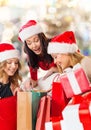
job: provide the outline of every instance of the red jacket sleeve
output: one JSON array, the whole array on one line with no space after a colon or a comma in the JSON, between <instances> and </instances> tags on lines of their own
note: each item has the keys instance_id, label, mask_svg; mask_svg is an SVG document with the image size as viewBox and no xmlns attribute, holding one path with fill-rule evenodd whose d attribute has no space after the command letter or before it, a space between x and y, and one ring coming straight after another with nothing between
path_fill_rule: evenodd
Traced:
<instances>
[{"instance_id":1,"label":"red jacket sleeve","mask_svg":"<svg viewBox=\"0 0 91 130\"><path fill-rule=\"evenodd\" d=\"M38 76L37 78L37 69L33 69L32 67L29 68L30 72L30 76L33 80L37 80Z\"/></svg>"},{"instance_id":2,"label":"red jacket sleeve","mask_svg":"<svg viewBox=\"0 0 91 130\"><path fill-rule=\"evenodd\" d=\"M42 61L40 62L39 63L39 67L44 70L48 70L52 67L57 65L54 64L54 62L50 63L51 64L45 63ZM30 72L30 76L33 80L37 80L38 78L38 69L35 69L31 67L29 68Z\"/></svg>"}]
</instances>

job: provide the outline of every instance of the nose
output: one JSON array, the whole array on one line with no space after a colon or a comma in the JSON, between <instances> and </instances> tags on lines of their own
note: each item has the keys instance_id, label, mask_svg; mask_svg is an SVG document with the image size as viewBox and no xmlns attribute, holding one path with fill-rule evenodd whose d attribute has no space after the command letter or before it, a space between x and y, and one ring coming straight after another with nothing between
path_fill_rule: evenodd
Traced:
<instances>
[{"instance_id":1,"label":"nose","mask_svg":"<svg viewBox=\"0 0 91 130\"><path fill-rule=\"evenodd\" d=\"M36 43L34 42L33 41L32 48L35 48L36 47Z\"/></svg>"},{"instance_id":2,"label":"nose","mask_svg":"<svg viewBox=\"0 0 91 130\"><path fill-rule=\"evenodd\" d=\"M14 63L12 63L12 67L15 68L16 66L16 64Z\"/></svg>"},{"instance_id":3,"label":"nose","mask_svg":"<svg viewBox=\"0 0 91 130\"><path fill-rule=\"evenodd\" d=\"M57 63L57 59L55 57L54 59L54 63L56 64Z\"/></svg>"}]
</instances>

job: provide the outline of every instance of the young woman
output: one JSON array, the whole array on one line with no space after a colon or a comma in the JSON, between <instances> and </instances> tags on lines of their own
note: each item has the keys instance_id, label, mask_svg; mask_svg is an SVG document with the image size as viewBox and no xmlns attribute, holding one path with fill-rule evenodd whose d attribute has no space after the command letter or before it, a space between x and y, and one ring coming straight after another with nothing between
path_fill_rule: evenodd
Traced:
<instances>
[{"instance_id":1,"label":"young woman","mask_svg":"<svg viewBox=\"0 0 91 130\"><path fill-rule=\"evenodd\" d=\"M28 84L26 85L27 87L30 86L30 82L33 87L37 86L38 82L38 69L40 68L44 70L49 70L47 74L44 77L45 79L50 75L55 72L57 72L57 68L55 64L54 63L53 59L47 52L48 41L49 43L50 39L47 38L43 32L43 31L41 27L38 22L37 22L34 20L29 20L27 23L22 26L19 32L19 37L18 37L24 44L24 51L27 55L27 60L30 72L30 78L31 76L30 81L28 86Z\"/></svg>"},{"instance_id":2,"label":"young woman","mask_svg":"<svg viewBox=\"0 0 91 130\"><path fill-rule=\"evenodd\" d=\"M15 95L18 90L20 90L19 86L19 82L23 80L22 79L19 73L19 71L21 67L19 60L19 54L18 50L16 50L12 44L8 43L0 43L0 98L10 97L11 96Z\"/></svg>"},{"instance_id":3,"label":"young woman","mask_svg":"<svg viewBox=\"0 0 91 130\"><path fill-rule=\"evenodd\" d=\"M80 63L82 67L86 73L90 82L91 82L91 68L90 70L91 62L91 58L88 57L83 55L79 52L78 46L77 46L74 34L72 31L66 31L68 32L64 32L64 33L59 35L52 39L48 46L48 53L51 54L54 59L54 61L57 65L61 73L62 73L67 70L65 69L68 68L74 68L72 67L78 63Z\"/></svg>"}]
</instances>

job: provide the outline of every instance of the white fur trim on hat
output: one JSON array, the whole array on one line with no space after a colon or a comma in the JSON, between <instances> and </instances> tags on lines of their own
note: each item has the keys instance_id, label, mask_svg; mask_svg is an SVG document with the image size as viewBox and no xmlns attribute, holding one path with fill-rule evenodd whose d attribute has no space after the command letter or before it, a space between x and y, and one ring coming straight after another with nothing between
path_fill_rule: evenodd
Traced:
<instances>
[{"instance_id":1,"label":"white fur trim on hat","mask_svg":"<svg viewBox=\"0 0 91 130\"><path fill-rule=\"evenodd\" d=\"M23 42L28 38L39 33L43 32L43 31L40 25L38 24L34 25L33 25L23 29L20 33L19 31L19 36Z\"/></svg>"},{"instance_id":2,"label":"white fur trim on hat","mask_svg":"<svg viewBox=\"0 0 91 130\"><path fill-rule=\"evenodd\" d=\"M3 60L7 60L13 58L18 58L18 60L20 56L19 55L19 51L17 50L8 50L4 52L0 52L0 62L5 61Z\"/></svg>"},{"instance_id":3,"label":"white fur trim on hat","mask_svg":"<svg viewBox=\"0 0 91 130\"><path fill-rule=\"evenodd\" d=\"M62 43L54 42L56 43L52 42L50 44L49 42L48 48L48 52L49 54L54 53L64 53L62 54L67 53L74 53L78 50L78 46L74 43L70 44L66 43Z\"/></svg>"}]
</instances>

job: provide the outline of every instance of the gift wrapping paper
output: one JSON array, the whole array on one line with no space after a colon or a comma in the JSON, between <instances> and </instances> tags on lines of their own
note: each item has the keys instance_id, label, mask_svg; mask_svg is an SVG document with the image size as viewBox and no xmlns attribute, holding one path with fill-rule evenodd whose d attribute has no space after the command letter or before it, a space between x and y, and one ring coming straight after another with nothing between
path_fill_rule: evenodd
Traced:
<instances>
[{"instance_id":1,"label":"gift wrapping paper","mask_svg":"<svg viewBox=\"0 0 91 130\"><path fill-rule=\"evenodd\" d=\"M74 96L68 104L64 109L62 112L63 118L64 119L59 121L55 120L51 121L52 122L46 122L45 125L46 130L91 130L91 92L88 93L84 96L80 95Z\"/></svg>"},{"instance_id":2,"label":"gift wrapping paper","mask_svg":"<svg viewBox=\"0 0 91 130\"><path fill-rule=\"evenodd\" d=\"M80 65L76 65L73 69L71 69L63 74L62 73L61 79L61 83L67 97L67 98L71 98L72 96L80 94L89 90L91 90L90 83L87 77L87 76L84 71L81 67L78 66Z\"/></svg>"},{"instance_id":3,"label":"gift wrapping paper","mask_svg":"<svg viewBox=\"0 0 91 130\"><path fill-rule=\"evenodd\" d=\"M70 123L64 120L62 120L58 122L46 122L45 125L45 130L84 130L82 123L78 122L80 123L78 123L73 124L73 122L70 122Z\"/></svg>"}]
</instances>

